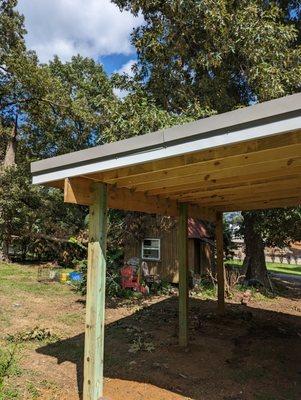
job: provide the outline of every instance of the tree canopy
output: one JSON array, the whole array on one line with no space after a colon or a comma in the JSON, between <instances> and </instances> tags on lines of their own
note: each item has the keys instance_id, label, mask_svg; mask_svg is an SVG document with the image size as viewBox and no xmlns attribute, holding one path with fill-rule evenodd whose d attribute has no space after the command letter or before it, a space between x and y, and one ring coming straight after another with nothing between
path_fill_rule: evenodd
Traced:
<instances>
[{"instance_id":1,"label":"tree canopy","mask_svg":"<svg viewBox=\"0 0 301 400\"><path fill-rule=\"evenodd\" d=\"M146 21L133 32L132 41L138 53L137 74L145 84L147 89L165 109L178 113L194 110L195 117L200 117L211 112L222 112L257 101L263 101L297 91L300 83L300 60L301 52L298 43L298 34L300 6L298 1L286 2L247 0L238 1L220 0L214 1L210 0L196 1L192 0L163 2L156 0L145 1L141 0L113 0L118 6L135 14L142 13Z\"/></svg>"},{"instance_id":2,"label":"tree canopy","mask_svg":"<svg viewBox=\"0 0 301 400\"><path fill-rule=\"evenodd\" d=\"M135 68L136 78L142 82L147 92L153 96L157 104L173 114L191 116L196 119L207 115L226 111L300 91L301 62L301 6L299 1L221 0L210 0L196 1L192 0L163 2L156 0L113 0L121 9L130 11L137 16L140 12L146 21L133 32L132 41L137 50L138 60ZM300 210L289 209L243 213L245 218L244 225L248 275L265 279L266 271L263 252L264 248L264 241L282 246L291 240L300 240L299 226L301 225ZM277 225L283 227L281 234ZM250 253L254 258L248 257Z\"/></svg>"}]
</instances>

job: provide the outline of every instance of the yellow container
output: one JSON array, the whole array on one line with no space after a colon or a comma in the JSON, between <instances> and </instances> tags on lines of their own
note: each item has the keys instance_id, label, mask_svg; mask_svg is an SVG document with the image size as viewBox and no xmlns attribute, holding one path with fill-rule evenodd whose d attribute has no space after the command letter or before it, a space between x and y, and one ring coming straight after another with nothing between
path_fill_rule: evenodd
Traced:
<instances>
[{"instance_id":1,"label":"yellow container","mask_svg":"<svg viewBox=\"0 0 301 400\"><path fill-rule=\"evenodd\" d=\"M60 274L60 282L62 283L66 283L69 277L69 273L63 272Z\"/></svg>"}]
</instances>

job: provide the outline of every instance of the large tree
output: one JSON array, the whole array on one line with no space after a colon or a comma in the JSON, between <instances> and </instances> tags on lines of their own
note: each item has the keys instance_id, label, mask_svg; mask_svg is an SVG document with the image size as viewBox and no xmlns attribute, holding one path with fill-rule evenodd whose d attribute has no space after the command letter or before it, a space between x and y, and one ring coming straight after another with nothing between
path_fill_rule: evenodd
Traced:
<instances>
[{"instance_id":1,"label":"large tree","mask_svg":"<svg viewBox=\"0 0 301 400\"><path fill-rule=\"evenodd\" d=\"M140 79L148 93L152 94L157 104L173 114L184 115L197 118L214 113L218 113L300 91L301 62L300 31L300 19L301 9L300 2L296 0L271 1L267 0L204 0L200 1L190 0L179 1L173 0L166 2L158 0L113 0L122 9L127 9L137 16L140 12L146 21L133 32L132 39L138 54L138 61L135 67L136 78ZM267 274L263 251L264 230L258 222L263 217L266 221L266 227L272 220L268 211L245 213L244 229L247 252L246 263L248 276L259 278L265 283ZM279 225L285 227L285 220L290 211L278 211ZM297 214L293 213L299 222Z\"/></svg>"},{"instance_id":2,"label":"large tree","mask_svg":"<svg viewBox=\"0 0 301 400\"><path fill-rule=\"evenodd\" d=\"M163 107L174 112L194 111L196 117L207 111L223 112L254 101L262 101L294 92L300 85L300 49L297 45L298 33L295 25L289 16L296 17L297 10L292 9L295 2L291 2L289 10L285 10L275 1L243 0L205 0L199 1L191 0L162 2L157 0L114 0L121 8L130 10L135 14L142 13L146 22L134 31L132 38L138 54L137 72L145 83L146 87Z\"/></svg>"},{"instance_id":3,"label":"large tree","mask_svg":"<svg viewBox=\"0 0 301 400\"><path fill-rule=\"evenodd\" d=\"M245 237L246 255L244 262L244 266L246 270L246 279L249 280L255 279L260 281L266 286L270 286L270 282L265 264L264 248L267 246L273 246L281 248L288 246L294 241L301 241L301 207L293 209L277 209L265 210L254 212L243 212L243 218L241 230Z\"/></svg>"},{"instance_id":4,"label":"large tree","mask_svg":"<svg viewBox=\"0 0 301 400\"><path fill-rule=\"evenodd\" d=\"M79 149L95 144L99 136L102 98L113 98L113 91L108 78L101 67L92 60L76 57L71 62L63 64L56 57L50 65L40 65L35 53L26 49L24 38L25 31L23 18L16 10L17 1L6 1L0 0L0 132L1 136L0 147L0 241L2 245L2 252L5 259L9 259L9 248L13 241L17 240L19 245L26 249L30 243L34 243L41 237L63 237L72 235L82 227L82 218L80 209L65 205L60 207L55 206L62 195L55 190L32 186L29 165L32 160Z\"/></svg>"},{"instance_id":5,"label":"large tree","mask_svg":"<svg viewBox=\"0 0 301 400\"><path fill-rule=\"evenodd\" d=\"M49 238L62 239L74 234L83 227L84 215L87 211L65 205L57 208L58 199L62 196L57 190L32 186L29 165L30 161L86 148L98 144L148 132L178 123L182 120L182 116L172 115L165 110L159 108L138 82L132 81L117 75L111 78L107 76L102 66L93 60L79 56L73 57L69 62L63 63L57 56L48 64L40 65L35 53L26 49L24 39L25 31L23 18L15 9L17 1L0 1L0 129L1 135L0 150L0 239L3 248L4 258L8 259L10 246L16 239L25 251L41 238ZM126 90L123 100L114 94L114 88Z\"/></svg>"}]
</instances>

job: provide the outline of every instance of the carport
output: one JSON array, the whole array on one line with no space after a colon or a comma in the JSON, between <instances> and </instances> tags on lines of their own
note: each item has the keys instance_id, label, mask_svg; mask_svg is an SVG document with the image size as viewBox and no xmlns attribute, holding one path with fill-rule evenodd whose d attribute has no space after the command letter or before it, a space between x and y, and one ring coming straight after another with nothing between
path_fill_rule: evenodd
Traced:
<instances>
[{"instance_id":1,"label":"carport","mask_svg":"<svg viewBox=\"0 0 301 400\"><path fill-rule=\"evenodd\" d=\"M84 377L84 400L98 400L103 390L103 364L106 263L105 259L106 241L106 217L108 208L145 212L179 217L179 247L177 256L179 263L179 345L186 346L188 342L188 277L187 254L187 217L200 218L214 222L216 227L218 294L218 312L223 313L225 309L224 289L223 240L222 216L223 212L294 206L301 204L301 97L300 93L189 123L140 136L32 163L33 183L64 189L64 201L90 206L85 342Z\"/></svg>"}]
</instances>

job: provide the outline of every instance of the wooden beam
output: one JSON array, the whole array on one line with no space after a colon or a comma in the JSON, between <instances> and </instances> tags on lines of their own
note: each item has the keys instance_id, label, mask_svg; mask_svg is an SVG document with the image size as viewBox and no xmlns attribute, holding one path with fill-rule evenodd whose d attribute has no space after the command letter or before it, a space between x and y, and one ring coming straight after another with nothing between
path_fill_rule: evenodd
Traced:
<instances>
[{"instance_id":1,"label":"wooden beam","mask_svg":"<svg viewBox=\"0 0 301 400\"><path fill-rule=\"evenodd\" d=\"M185 347L188 345L188 303L189 299L188 276L188 208L186 204L180 204L180 210L178 226L178 248L179 270L179 345Z\"/></svg>"},{"instance_id":2,"label":"wooden beam","mask_svg":"<svg viewBox=\"0 0 301 400\"><path fill-rule=\"evenodd\" d=\"M110 185L107 185L108 191L108 208L142 212L177 217L179 214L179 206L176 200L163 199L156 196L148 196L144 193L137 193L128 189L120 189ZM93 194L91 189L94 181L88 179L79 177L80 178L69 178L65 179L64 196L64 202L85 205L93 204ZM215 215L214 211L207 209L202 209L197 205L188 205L188 212L190 217L199 218L210 221L214 221Z\"/></svg>"},{"instance_id":3,"label":"wooden beam","mask_svg":"<svg viewBox=\"0 0 301 400\"><path fill-rule=\"evenodd\" d=\"M187 176L180 176L172 178L140 184L134 184L130 187L136 191L142 191L144 192L156 189L178 186L182 184L193 184L197 183L202 184L206 184L207 181L212 180L225 179L233 177L239 178L249 174L261 173L265 173L266 178L268 179L269 175L284 169L285 169L288 175L291 169L298 167L301 172L301 157L299 152L299 156L282 160L269 160L256 164L245 165L243 168L238 166L226 168L227 169L217 169L213 171L197 173Z\"/></svg>"},{"instance_id":4,"label":"wooden beam","mask_svg":"<svg viewBox=\"0 0 301 400\"><path fill-rule=\"evenodd\" d=\"M212 207L221 206L236 203L241 203L245 202L249 203L252 201L260 202L258 201L270 201L277 200L286 199L293 196L301 198L301 188L299 187L289 190L286 189L282 190L269 191L261 193L255 193L257 192L249 193L245 193L242 189L242 193L231 196L226 196L220 199L211 198L203 199L195 199L196 203L203 205L206 207Z\"/></svg>"},{"instance_id":5,"label":"wooden beam","mask_svg":"<svg viewBox=\"0 0 301 400\"><path fill-rule=\"evenodd\" d=\"M93 186L94 203L90 206L89 221L88 267L87 272L86 320L85 333L84 372L84 381L83 400L99 400L103 393L103 375L104 341L105 303L106 257L105 259L106 249L107 217L107 186L102 183L98 183Z\"/></svg>"},{"instance_id":6,"label":"wooden beam","mask_svg":"<svg viewBox=\"0 0 301 400\"><path fill-rule=\"evenodd\" d=\"M161 170L147 174L143 174L137 176L106 180L104 181L111 184L116 184L120 187L139 187L139 185L145 185L154 182L166 181L168 179L177 179L180 177L186 177L211 173L229 168L237 167L242 168L248 166L262 163L268 160L288 160L301 155L301 143L277 148L272 148L261 151L242 154L208 160L202 162L190 164L172 169Z\"/></svg>"},{"instance_id":7,"label":"wooden beam","mask_svg":"<svg viewBox=\"0 0 301 400\"><path fill-rule=\"evenodd\" d=\"M56 188L60 189L64 189L64 180L60 180L56 181L46 182L44 185L48 187Z\"/></svg>"},{"instance_id":8,"label":"wooden beam","mask_svg":"<svg viewBox=\"0 0 301 400\"><path fill-rule=\"evenodd\" d=\"M251 140L244 142L233 144L230 146L227 145L192 153L174 157L168 159L156 160L145 164L141 164L120 168L116 170L100 172L98 173L90 174L89 177L100 181L108 181L131 177L146 176L147 174L159 171L164 171L185 166L230 156L241 155L268 150L272 148L278 148L295 144L301 143L301 131L288 132L276 136L259 139Z\"/></svg>"},{"instance_id":9,"label":"wooden beam","mask_svg":"<svg viewBox=\"0 0 301 400\"><path fill-rule=\"evenodd\" d=\"M162 187L158 189L148 190L147 193L150 196L159 196L172 199L177 199L178 195L190 193L194 191L229 188L230 187L238 187L241 185L245 185L257 183L265 183L277 180L296 178L300 177L300 167L292 167L288 172L286 169L270 171L268 177L265 171L258 173L250 173L240 176L236 176L234 175L228 178L209 179L205 182L201 181L192 183L188 183L171 187Z\"/></svg>"},{"instance_id":10,"label":"wooden beam","mask_svg":"<svg viewBox=\"0 0 301 400\"><path fill-rule=\"evenodd\" d=\"M301 197L291 197L284 199L253 201L243 202L241 203L237 202L237 203L214 207L215 210L224 212L239 211L255 210L266 209L279 208L296 207L301 206Z\"/></svg>"},{"instance_id":11,"label":"wooden beam","mask_svg":"<svg viewBox=\"0 0 301 400\"><path fill-rule=\"evenodd\" d=\"M218 310L219 314L225 314L225 277L224 260L223 237L223 215L220 211L216 215L216 251L217 257L216 261L217 265L217 271L218 293Z\"/></svg>"},{"instance_id":12,"label":"wooden beam","mask_svg":"<svg viewBox=\"0 0 301 400\"><path fill-rule=\"evenodd\" d=\"M180 195L174 196L170 197L179 200L177 201L185 202L209 199L223 199L229 196L239 195L243 193L254 196L260 193L266 193L270 191L281 190L289 190L297 188L301 186L301 181L299 176L293 178L281 177L281 179L266 182L254 183L242 183L238 185L216 189L207 188L206 190L199 191L193 191Z\"/></svg>"}]
</instances>

